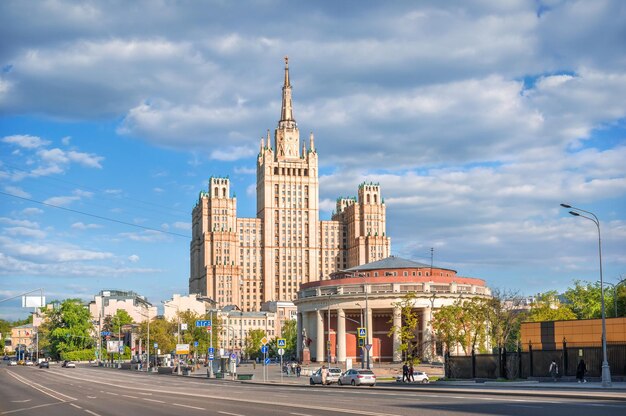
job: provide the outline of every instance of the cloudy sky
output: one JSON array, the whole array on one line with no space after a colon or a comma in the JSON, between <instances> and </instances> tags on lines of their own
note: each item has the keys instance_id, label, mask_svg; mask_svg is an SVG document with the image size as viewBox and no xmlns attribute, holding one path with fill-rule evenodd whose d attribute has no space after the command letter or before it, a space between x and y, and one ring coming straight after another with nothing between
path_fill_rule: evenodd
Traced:
<instances>
[{"instance_id":1,"label":"cloudy sky","mask_svg":"<svg viewBox=\"0 0 626 416\"><path fill-rule=\"evenodd\" d=\"M321 218L330 218L336 196L353 195L361 181L380 182L387 207L387 228L395 255L429 263L432 246L435 264L457 270L460 275L484 278L490 286L530 294L552 289L563 290L575 279L598 280L597 230L592 222L571 216L558 205L563 201L595 213L601 219L604 278L613 283L626 275L626 1L521 1L406 2L178 1L84 1L0 1L0 299L43 287L48 300L79 296L86 300L106 288L138 291L154 303L188 291L190 212L211 175L230 175L240 217L255 216L255 159L260 138L279 121L284 55L289 55L296 120L304 137L314 131L321 167L320 178ZM27 315L18 301L0 303L0 317L11 319Z\"/></svg>"}]
</instances>

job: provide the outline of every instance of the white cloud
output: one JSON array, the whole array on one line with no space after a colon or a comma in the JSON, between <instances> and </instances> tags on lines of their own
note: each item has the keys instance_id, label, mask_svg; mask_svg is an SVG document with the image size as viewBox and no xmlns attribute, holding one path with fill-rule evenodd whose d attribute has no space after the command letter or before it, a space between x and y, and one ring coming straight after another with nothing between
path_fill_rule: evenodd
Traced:
<instances>
[{"instance_id":1,"label":"white cloud","mask_svg":"<svg viewBox=\"0 0 626 416\"><path fill-rule=\"evenodd\" d=\"M71 225L71 228L81 230L97 229L102 228L102 226L98 224L87 224L80 222L76 222Z\"/></svg>"},{"instance_id":2,"label":"white cloud","mask_svg":"<svg viewBox=\"0 0 626 416\"><path fill-rule=\"evenodd\" d=\"M137 255L133 254L128 257L128 259L131 263L135 263L139 261L140 259L141 258Z\"/></svg>"},{"instance_id":3,"label":"white cloud","mask_svg":"<svg viewBox=\"0 0 626 416\"><path fill-rule=\"evenodd\" d=\"M210 156L212 159L224 161L233 161L249 157L255 154L254 150L248 147L242 146L233 147L221 149L216 149L211 152Z\"/></svg>"},{"instance_id":4,"label":"white cloud","mask_svg":"<svg viewBox=\"0 0 626 416\"><path fill-rule=\"evenodd\" d=\"M21 211L21 212L23 215L28 216L39 215L43 214L44 211L38 208L26 208Z\"/></svg>"},{"instance_id":5,"label":"white cloud","mask_svg":"<svg viewBox=\"0 0 626 416\"><path fill-rule=\"evenodd\" d=\"M23 188L12 186L5 186L4 189L6 192L19 197L26 198L31 198L31 195L27 192L22 189Z\"/></svg>"},{"instance_id":6,"label":"white cloud","mask_svg":"<svg viewBox=\"0 0 626 416\"><path fill-rule=\"evenodd\" d=\"M46 237L46 233L42 230L24 227L11 227L4 229L5 234L12 236L18 236L25 237L29 238L42 239Z\"/></svg>"},{"instance_id":7,"label":"white cloud","mask_svg":"<svg viewBox=\"0 0 626 416\"><path fill-rule=\"evenodd\" d=\"M174 222L172 225L174 228L187 231L191 230L191 223L189 222Z\"/></svg>"},{"instance_id":8,"label":"white cloud","mask_svg":"<svg viewBox=\"0 0 626 416\"><path fill-rule=\"evenodd\" d=\"M26 149L36 149L49 144L49 141L42 140L40 137L28 135L14 135L10 136L6 136L1 140L5 143L13 144Z\"/></svg>"},{"instance_id":9,"label":"white cloud","mask_svg":"<svg viewBox=\"0 0 626 416\"><path fill-rule=\"evenodd\" d=\"M39 224L35 222L27 220L22 220L11 218L4 217L0 217L0 223L16 226L32 228L39 228Z\"/></svg>"},{"instance_id":10,"label":"white cloud","mask_svg":"<svg viewBox=\"0 0 626 416\"><path fill-rule=\"evenodd\" d=\"M146 231L135 233L121 233L120 236L123 239L128 239L134 241L152 243L156 242L160 242L166 240L166 235L160 232L151 230L146 230Z\"/></svg>"}]
</instances>

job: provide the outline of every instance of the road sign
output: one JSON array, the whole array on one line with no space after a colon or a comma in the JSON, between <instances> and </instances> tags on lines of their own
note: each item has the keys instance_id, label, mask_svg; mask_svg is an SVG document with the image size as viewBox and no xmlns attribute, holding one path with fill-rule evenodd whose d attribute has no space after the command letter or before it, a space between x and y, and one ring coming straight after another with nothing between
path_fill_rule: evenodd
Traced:
<instances>
[{"instance_id":1,"label":"road sign","mask_svg":"<svg viewBox=\"0 0 626 416\"><path fill-rule=\"evenodd\" d=\"M268 343L268 339L264 336L261 340L261 344L264 345L266 345Z\"/></svg>"},{"instance_id":2,"label":"road sign","mask_svg":"<svg viewBox=\"0 0 626 416\"><path fill-rule=\"evenodd\" d=\"M176 344L176 354L182 355L183 354L189 354L189 349L190 351L189 344Z\"/></svg>"},{"instance_id":3,"label":"road sign","mask_svg":"<svg viewBox=\"0 0 626 416\"><path fill-rule=\"evenodd\" d=\"M198 327L206 327L211 326L211 320L198 320L195 322L195 326Z\"/></svg>"},{"instance_id":4,"label":"road sign","mask_svg":"<svg viewBox=\"0 0 626 416\"><path fill-rule=\"evenodd\" d=\"M265 360L265 364L268 365L269 365L271 361L269 357L268 356Z\"/></svg>"},{"instance_id":5,"label":"road sign","mask_svg":"<svg viewBox=\"0 0 626 416\"><path fill-rule=\"evenodd\" d=\"M367 334L366 328L358 328L358 337L360 338L364 338L368 335Z\"/></svg>"},{"instance_id":6,"label":"road sign","mask_svg":"<svg viewBox=\"0 0 626 416\"><path fill-rule=\"evenodd\" d=\"M214 358L214 354L210 353L212 354L209 354L209 360L213 360Z\"/></svg>"},{"instance_id":7,"label":"road sign","mask_svg":"<svg viewBox=\"0 0 626 416\"><path fill-rule=\"evenodd\" d=\"M111 332L107 331L102 331L101 334L103 336L108 336L112 335Z\"/></svg>"},{"instance_id":8,"label":"road sign","mask_svg":"<svg viewBox=\"0 0 626 416\"><path fill-rule=\"evenodd\" d=\"M363 338L359 338L358 341L358 346L360 347L364 347L365 345L365 339Z\"/></svg>"},{"instance_id":9,"label":"road sign","mask_svg":"<svg viewBox=\"0 0 626 416\"><path fill-rule=\"evenodd\" d=\"M210 332L212 330L212 326L210 325L206 327L207 332Z\"/></svg>"},{"instance_id":10,"label":"road sign","mask_svg":"<svg viewBox=\"0 0 626 416\"><path fill-rule=\"evenodd\" d=\"M283 356L285 351L285 349L283 348L279 348L278 350L278 354L281 356Z\"/></svg>"},{"instance_id":11,"label":"road sign","mask_svg":"<svg viewBox=\"0 0 626 416\"><path fill-rule=\"evenodd\" d=\"M188 328L188 324L186 323L181 323L180 328L182 331L186 331Z\"/></svg>"},{"instance_id":12,"label":"road sign","mask_svg":"<svg viewBox=\"0 0 626 416\"><path fill-rule=\"evenodd\" d=\"M368 350L366 351L370 351L371 347L372 349L372 344L368 344L366 346L365 344L365 348Z\"/></svg>"},{"instance_id":13,"label":"road sign","mask_svg":"<svg viewBox=\"0 0 626 416\"><path fill-rule=\"evenodd\" d=\"M263 345L261 348L261 352L265 354L266 353L268 352L268 347L267 345Z\"/></svg>"},{"instance_id":14,"label":"road sign","mask_svg":"<svg viewBox=\"0 0 626 416\"><path fill-rule=\"evenodd\" d=\"M286 346L286 339L282 338L278 338L280 339L277 339L277 344L278 348L285 348Z\"/></svg>"},{"instance_id":15,"label":"road sign","mask_svg":"<svg viewBox=\"0 0 626 416\"><path fill-rule=\"evenodd\" d=\"M234 353L233 352L230 356L231 360L235 360L237 357L238 356Z\"/></svg>"},{"instance_id":16,"label":"road sign","mask_svg":"<svg viewBox=\"0 0 626 416\"><path fill-rule=\"evenodd\" d=\"M194 347L198 347L198 341L195 341L194 343Z\"/></svg>"},{"instance_id":17,"label":"road sign","mask_svg":"<svg viewBox=\"0 0 626 416\"><path fill-rule=\"evenodd\" d=\"M157 344L155 341L154 346L155 349L158 348L158 342Z\"/></svg>"},{"instance_id":18,"label":"road sign","mask_svg":"<svg viewBox=\"0 0 626 416\"><path fill-rule=\"evenodd\" d=\"M122 353L124 352L124 347L125 346L121 345L119 347L119 352Z\"/></svg>"},{"instance_id":19,"label":"road sign","mask_svg":"<svg viewBox=\"0 0 626 416\"><path fill-rule=\"evenodd\" d=\"M214 354L214 347L209 347L208 349L208 353L210 354Z\"/></svg>"}]
</instances>

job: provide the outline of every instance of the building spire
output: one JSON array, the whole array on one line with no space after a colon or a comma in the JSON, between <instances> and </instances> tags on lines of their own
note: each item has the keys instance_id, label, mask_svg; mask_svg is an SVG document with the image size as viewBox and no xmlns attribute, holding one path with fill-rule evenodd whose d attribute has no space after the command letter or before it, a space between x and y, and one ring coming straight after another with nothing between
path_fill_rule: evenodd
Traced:
<instances>
[{"instance_id":1,"label":"building spire","mask_svg":"<svg viewBox=\"0 0 626 416\"><path fill-rule=\"evenodd\" d=\"M295 122L293 115L292 102L291 91L291 87L289 77L288 57L285 55L285 68L284 85L282 91L282 107L280 123L287 121Z\"/></svg>"}]
</instances>

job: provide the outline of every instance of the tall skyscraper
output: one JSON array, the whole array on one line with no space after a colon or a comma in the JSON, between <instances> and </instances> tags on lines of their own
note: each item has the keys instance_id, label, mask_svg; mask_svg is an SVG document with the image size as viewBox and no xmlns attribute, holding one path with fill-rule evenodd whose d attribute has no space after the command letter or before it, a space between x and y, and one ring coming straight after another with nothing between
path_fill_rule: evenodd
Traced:
<instances>
[{"instance_id":1,"label":"tall skyscraper","mask_svg":"<svg viewBox=\"0 0 626 416\"><path fill-rule=\"evenodd\" d=\"M257 218L237 218L236 198L231 196L229 178L210 177L208 191L202 191L192 214L192 239L190 249L190 269L189 292L210 296L221 306L233 304L244 310L259 310L261 303L268 301L293 300L300 284L327 278L333 272L388 257L390 253L390 239L385 235L386 211L379 184L364 183L359 186L358 197L337 198L337 208L331 220L319 221L319 200L318 157L312 132L307 146L304 140L301 145L298 126L294 117L288 59L285 58L281 116L274 134L274 142L272 147L270 132L261 140L257 163Z\"/></svg>"}]
</instances>

